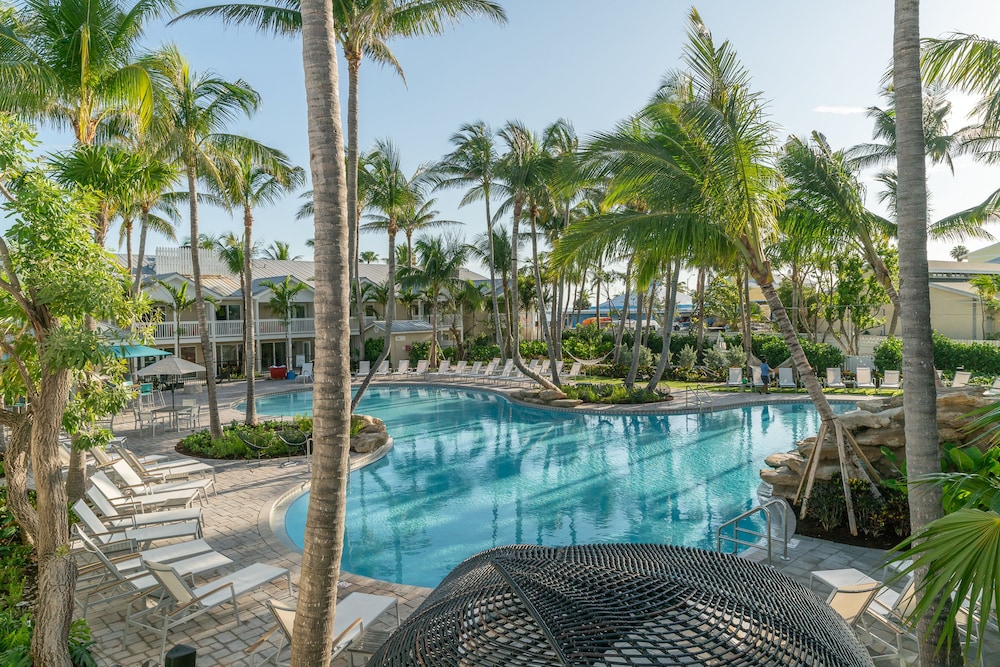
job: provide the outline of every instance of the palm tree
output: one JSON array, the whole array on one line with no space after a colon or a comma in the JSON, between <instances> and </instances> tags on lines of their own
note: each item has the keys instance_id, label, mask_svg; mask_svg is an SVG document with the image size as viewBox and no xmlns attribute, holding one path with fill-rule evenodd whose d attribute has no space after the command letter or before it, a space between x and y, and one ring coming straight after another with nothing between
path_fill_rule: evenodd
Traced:
<instances>
[{"instance_id":1,"label":"palm tree","mask_svg":"<svg viewBox=\"0 0 1000 667\"><path fill-rule=\"evenodd\" d=\"M516 121L506 123L499 135L509 149L501 160L498 171L509 193L508 197L498 210L498 215L508 210L512 212L511 255L511 276L519 277L518 256L519 224L527 206L533 227L538 213L537 206L539 194L544 190L551 172L552 164L544 154L538 141L524 125ZM510 323L508 334L508 342L514 362L521 372L547 389L557 388L552 382L527 369L521 358L519 350L519 323L515 321ZM519 312L518 299L518 289L511 289L511 313L517 318Z\"/></svg>"},{"instance_id":2,"label":"palm tree","mask_svg":"<svg viewBox=\"0 0 1000 667\"><path fill-rule=\"evenodd\" d=\"M389 240L388 259L389 292L385 312L384 346L381 354L358 389L352 402L352 410L356 408L379 365L387 358L391 348L392 336L391 330L396 308L395 287L396 265L396 235L399 231L398 220L413 204L414 194L411 183L403 174L398 150L390 140L378 140L374 148L364 158L365 170L361 172L359 181L369 194L370 206L381 213L385 220L384 227L378 227L387 231Z\"/></svg>"},{"instance_id":3,"label":"palm tree","mask_svg":"<svg viewBox=\"0 0 1000 667\"><path fill-rule=\"evenodd\" d=\"M363 251L360 255L361 261L367 264L377 262L379 258L377 252L373 251Z\"/></svg>"},{"instance_id":4,"label":"palm tree","mask_svg":"<svg viewBox=\"0 0 1000 667\"><path fill-rule=\"evenodd\" d=\"M495 280L491 278L491 301L498 302L503 296L505 319L495 319L495 329L499 331L504 320L508 327L513 320L509 308L510 301L509 294L511 287L510 273L511 261L511 243L510 236L504 226L495 226L492 235L487 232L480 234L470 248L470 254L481 262L490 263L500 271L499 294ZM506 336L501 336L497 343L503 351ZM499 318L498 309L494 313L494 318Z\"/></svg>"},{"instance_id":5,"label":"palm tree","mask_svg":"<svg viewBox=\"0 0 1000 667\"><path fill-rule=\"evenodd\" d=\"M180 341L182 333L182 329L180 325L180 313L195 304L195 299L188 296L187 290L189 282L182 283L180 287L176 287L159 279L153 281L168 292L169 301L162 301L156 302L165 305L169 305L173 311L175 338L175 344L174 355L180 358L180 350L181 346Z\"/></svg>"},{"instance_id":6,"label":"palm tree","mask_svg":"<svg viewBox=\"0 0 1000 667\"><path fill-rule=\"evenodd\" d=\"M267 147L254 147L253 151L237 153L221 164L220 181L209 181L210 191L219 198L227 209L242 208L244 228L240 258L242 262L239 271L243 295L244 323L244 362L247 381L246 414L246 425L256 425L255 393L256 347L252 293L253 289L252 260L255 253L252 238L254 208L274 204L285 194L301 186L305 180L305 171L300 167L294 166L283 152ZM288 257L288 244L276 241L266 255L272 259L297 259Z\"/></svg>"},{"instance_id":7,"label":"palm tree","mask_svg":"<svg viewBox=\"0 0 1000 667\"><path fill-rule=\"evenodd\" d=\"M416 266L404 267L398 272L401 288L424 291L430 301L431 311L432 338L429 354L431 368L436 367L437 361L438 331L438 314L441 300L454 285L462 282L457 275L467 256L467 247L453 238L432 237L417 240L416 249L420 261Z\"/></svg>"},{"instance_id":8,"label":"palm tree","mask_svg":"<svg viewBox=\"0 0 1000 667\"><path fill-rule=\"evenodd\" d=\"M0 108L32 121L72 128L77 143L88 146L94 143L102 126L112 120L121 125L148 123L152 115L153 95L150 74L134 58L146 24L175 9L174 0L154 0L129 6L95 0L57 0L53 2L30 2L22 5L20 11L4 14L0 31Z\"/></svg>"},{"instance_id":9,"label":"palm tree","mask_svg":"<svg viewBox=\"0 0 1000 667\"><path fill-rule=\"evenodd\" d=\"M955 261L959 262L966 261L969 253L969 249L965 246L960 244L955 246L950 250L949 254Z\"/></svg>"},{"instance_id":10,"label":"palm tree","mask_svg":"<svg viewBox=\"0 0 1000 667\"><path fill-rule=\"evenodd\" d=\"M495 145L495 133L484 121L463 125L450 139L456 150L444 157L435 168L435 175L438 180L436 187L468 187L460 203L460 207L481 199L485 202L486 226L486 238L490 246L486 256L492 288L491 299L493 313L495 342L500 346L503 339L496 286L496 269L495 254L492 244L494 239L493 222L491 211L491 194L494 188L503 195L503 183L497 181L496 170L499 157Z\"/></svg>"},{"instance_id":11,"label":"palm tree","mask_svg":"<svg viewBox=\"0 0 1000 667\"><path fill-rule=\"evenodd\" d=\"M446 220L438 218L440 212L432 209L437 200L431 199L424 201L425 194L421 190L416 193L415 201L411 209L406 211L400 221L399 226L403 231L406 238L406 247L409 267L414 267L415 257L413 245L413 237L415 233L425 230L453 225L462 225L461 221Z\"/></svg>"},{"instance_id":12,"label":"palm tree","mask_svg":"<svg viewBox=\"0 0 1000 667\"><path fill-rule=\"evenodd\" d=\"M169 130L164 142L165 148L183 164L186 173L189 201L190 239L199 239L197 182L199 177L211 180L219 180L219 163L222 155L241 149L250 153L260 145L247 139L222 132L226 125L240 115L250 116L259 106L260 96L244 81L229 82L210 72L199 75L191 70L188 63L175 46L168 46L143 61L153 73L157 89L164 96L164 121ZM208 330L198 246L191 247L193 278L202 347L207 371L206 380L210 417L210 433L215 440L222 437L215 380L215 357Z\"/></svg>"},{"instance_id":13,"label":"palm tree","mask_svg":"<svg viewBox=\"0 0 1000 667\"><path fill-rule=\"evenodd\" d=\"M280 284L269 280L261 281L260 285L272 291L272 295L268 302L271 309L283 325L286 335L286 364L287 368L292 368L292 345L290 325L297 300L296 297L298 293L308 288L307 284L298 281L294 282L291 276L286 276Z\"/></svg>"},{"instance_id":14,"label":"palm tree","mask_svg":"<svg viewBox=\"0 0 1000 667\"><path fill-rule=\"evenodd\" d=\"M896 0L895 8L893 54L893 86L895 93L898 189L897 196L898 235L900 257L906 257L900 268L903 304L907 307L902 312L903 370L907 383L904 401L907 474L911 479L940 472L940 453L936 420L936 393L926 247L927 239L926 145L922 121L922 90L920 62L919 0ZM911 487L908 497L912 533L918 533L943 514L941 489L934 484ZM925 614L917 620L921 664L962 664L955 645L942 656L936 647L943 630L943 621L934 622ZM921 598L927 570L917 570L916 583Z\"/></svg>"},{"instance_id":15,"label":"palm tree","mask_svg":"<svg viewBox=\"0 0 1000 667\"><path fill-rule=\"evenodd\" d=\"M300 260L302 256L298 255L291 256L290 247L288 243L280 241L275 241L264 250L264 257L268 259L277 260ZM297 187L301 184L301 180L292 186Z\"/></svg>"},{"instance_id":16,"label":"palm tree","mask_svg":"<svg viewBox=\"0 0 1000 667\"><path fill-rule=\"evenodd\" d=\"M172 187L179 175L179 170L176 164L157 159L139 147L139 152L145 163L138 173L132 208L137 212L140 223L140 232L138 250L135 260L136 271L133 283L133 292L138 294L141 282L147 236L150 229L172 240L176 240L175 225L181 217L171 197L167 195L168 189ZM128 250L130 271L132 266L131 254L131 228L128 232ZM152 212L158 210L162 215Z\"/></svg>"}]
</instances>

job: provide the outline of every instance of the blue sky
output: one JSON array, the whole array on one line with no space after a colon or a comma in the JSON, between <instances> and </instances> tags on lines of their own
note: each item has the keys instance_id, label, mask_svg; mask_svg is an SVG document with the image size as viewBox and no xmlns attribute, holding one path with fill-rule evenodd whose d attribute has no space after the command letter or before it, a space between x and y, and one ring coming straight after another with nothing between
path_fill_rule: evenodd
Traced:
<instances>
[{"instance_id":1,"label":"blue sky","mask_svg":"<svg viewBox=\"0 0 1000 667\"><path fill-rule=\"evenodd\" d=\"M406 85L392 72L366 61L361 68L360 141L363 150L377 138L389 137L398 145L407 172L450 151L449 137L462 123L482 119L495 126L516 118L538 131L561 117L571 120L581 138L609 128L642 106L666 72L679 66L690 3L661 0L502 0L510 21L503 27L481 20L467 21L442 36L395 42L392 47L406 74ZM769 103L770 115L781 128L781 137L820 130L837 148L869 140L872 126L862 110L885 102L877 94L892 51L892 3L887 1L705 0L696 6L716 40L730 39ZM232 128L286 151L297 164L309 168L300 41L263 36L247 29L225 29L208 19L152 28L147 35L148 46L175 41L197 70L211 69L228 78L244 78L263 95L263 108L255 117ZM921 35L938 36L958 30L1000 39L1000 3L993 0L923 0ZM963 157L956 165L956 176L937 168L930 175L933 214L943 215L972 205L1000 186L998 168L984 168ZM294 252L310 256L304 241L312 236L311 222L293 220L300 201L292 195L278 206L256 212L255 236L261 241L290 241ZM463 232L470 238L485 229L481 204L458 209L459 192L442 192L437 198L442 217L465 221ZM239 220L207 207L202 210L202 232L217 233L240 228ZM363 235L361 249L385 254L387 245L382 235ZM69 135L44 132L45 148L66 147ZM952 243L931 243L931 258L945 259ZM346 71L341 60L342 102L346 113ZM972 105L967 98L955 96L956 110L963 111ZM872 185L869 198L874 207L876 187ZM177 236L186 235L186 219Z\"/></svg>"}]
</instances>

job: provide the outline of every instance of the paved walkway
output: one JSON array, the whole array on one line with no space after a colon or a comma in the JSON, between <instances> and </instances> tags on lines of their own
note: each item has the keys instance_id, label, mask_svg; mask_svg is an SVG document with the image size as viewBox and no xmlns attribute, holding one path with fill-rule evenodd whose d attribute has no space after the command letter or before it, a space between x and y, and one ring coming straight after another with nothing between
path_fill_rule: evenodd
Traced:
<instances>
[{"instance_id":1,"label":"paved walkway","mask_svg":"<svg viewBox=\"0 0 1000 667\"><path fill-rule=\"evenodd\" d=\"M206 510L205 538L213 547L234 559L234 568L260 561L290 569L296 594L302 555L277 538L270 526L271 509L278 498L302 487L309 480L306 465L279 468L284 458L261 463L216 461L218 496L212 496ZM170 632L167 647L184 643L197 648L199 665L249 665L246 650L272 626L263 602L270 597L285 597L285 590L273 584L253 594L254 603L245 598L241 608L242 624L237 625L231 613L212 613ZM96 643L95 652L99 665L130 667L144 664L157 665L159 639L149 632L131 633L128 646L120 645L124 619L124 603L119 603L90 609L87 616ZM796 538L790 562L775 561L776 568L807 585L810 570L852 567L875 572L882 552L834 544L808 538ZM419 605L430 589L377 581L344 573L340 583L342 595L357 591L399 596L401 617L405 618ZM115 427L116 434L128 437L128 446L139 453L172 453L179 434L139 435L130 421ZM710 393L716 408L763 401L802 401L804 394L773 394L766 398L758 394ZM232 382L219 386L222 423L242 419L242 412L229 407L245 396L245 382ZM296 388L291 382L265 380L257 383L258 396ZM678 411L684 400L682 395L670 403L659 406L659 411ZM196 395L203 404L207 401L205 392ZM333 664L348 665L346 657Z\"/></svg>"}]
</instances>

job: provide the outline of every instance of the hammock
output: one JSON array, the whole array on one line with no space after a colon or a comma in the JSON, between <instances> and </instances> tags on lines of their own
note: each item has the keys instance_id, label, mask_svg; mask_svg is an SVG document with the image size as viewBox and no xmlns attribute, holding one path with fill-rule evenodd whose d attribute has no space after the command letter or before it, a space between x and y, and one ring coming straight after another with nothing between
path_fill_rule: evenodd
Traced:
<instances>
[{"instance_id":1,"label":"hammock","mask_svg":"<svg viewBox=\"0 0 1000 667\"><path fill-rule=\"evenodd\" d=\"M575 361L580 363L584 366L591 366L600 364L606 360L613 352L613 349L598 359L588 360L581 359L576 357L571 353L564 349L563 353L571 357Z\"/></svg>"}]
</instances>

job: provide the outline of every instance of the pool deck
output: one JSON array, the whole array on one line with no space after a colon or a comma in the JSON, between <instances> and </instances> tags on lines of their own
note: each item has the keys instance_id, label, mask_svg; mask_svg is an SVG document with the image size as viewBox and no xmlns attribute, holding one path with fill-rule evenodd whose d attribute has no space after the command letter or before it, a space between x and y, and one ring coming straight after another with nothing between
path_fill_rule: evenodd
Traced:
<instances>
[{"instance_id":1,"label":"pool deck","mask_svg":"<svg viewBox=\"0 0 1000 667\"><path fill-rule=\"evenodd\" d=\"M205 508L205 540L235 561L231 567L242 567L258 561L287 568L292 572L293 594L297 594L302 555L276 536L271 526L271 513L277 501L308 484L307 466L278 467L285 459L275 459L258 464L254 461L211 461L217 471L217 492ZM276 585L270 585L240 600L241 625L237 625L231 613L214 612L170 632L167 647L185 643L196 648L200 665L249 665L246 650L273 626L263 602L270 597L283 598L286 590ZM120 645L126 605L121 602L90 609L87 616L96 644L94 650L99 665L130 667L157 663L159 639L150 632L131 633L128 647ZM776 569L808 586L811 570L853 567L878 574L883 551L843 545L805 537L795 537L788 562L775 559ZM397 596L400 600L400 615L405 619L423 600L431 589L387 583L342 572L340 586L341 596L354 591ZM162 453L173 454L178 434L139 435L130 419L115 426L116 435L128 437L128 446L140 454ZM735 392L711 392L713 410L767 402L802 402L806 395L773 393L768 396ZM224 424L243 418L242 412L229 407L245 397L245 382L236 381L219 385L220 418ZM683 412L684 397L679 391L674 401L656 406L595 406L596 411L634 414ZM258 396L305 388L297 382L261 380L256 384ZM508 393L514 389L448 382L446 386ZM344 655L332 663L338 667L350 664ZM364 461L352 453L352 465L362 465ZM196 396L203 405L208 400L204 391ZM377 382L376 387L397 382L391 380ZM858 396L831 396L856 401Z\"/></svg>"}]
</instances>

